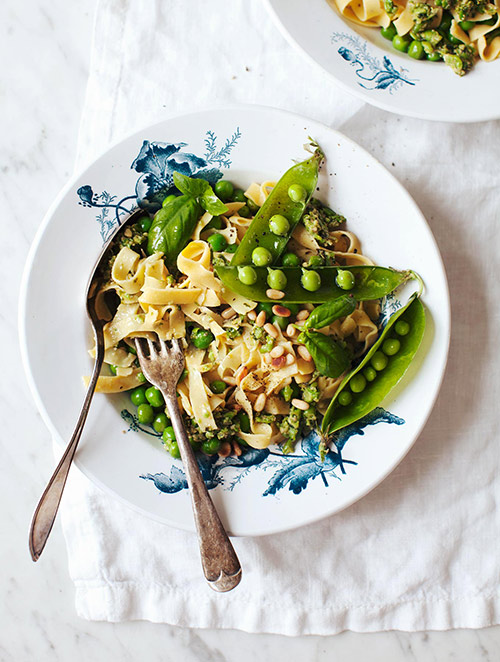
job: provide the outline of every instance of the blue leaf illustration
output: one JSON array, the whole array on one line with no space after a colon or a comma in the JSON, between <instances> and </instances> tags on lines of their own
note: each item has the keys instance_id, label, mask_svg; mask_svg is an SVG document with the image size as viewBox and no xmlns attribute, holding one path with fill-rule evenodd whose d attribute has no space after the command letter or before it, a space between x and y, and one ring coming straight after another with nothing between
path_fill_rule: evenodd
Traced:
<instances>
[{"instance_id":1,"label":"blue leaf illustration","mask_svg":"<svg viewBox=\"0 0 500 662\"><path fill-rule=\"evenodd\" d=\"M187 144L181 143L172 144L156 142L151 142L144 139L140 152L130 167L140 173L150 173L160 180L164 178L167 163L170 157Z\"/></svg>"}]
</instances>

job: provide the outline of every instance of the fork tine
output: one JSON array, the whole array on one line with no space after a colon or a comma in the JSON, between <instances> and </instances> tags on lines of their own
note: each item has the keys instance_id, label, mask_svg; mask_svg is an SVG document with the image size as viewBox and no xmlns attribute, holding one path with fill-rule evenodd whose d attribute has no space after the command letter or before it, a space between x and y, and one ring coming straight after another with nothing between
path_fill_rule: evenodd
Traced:
<instances>
[{"instance_id":1,"label":"fork tine","mask_svg":"<svg viewBox=\"0 0 500 662\"><path fill-rule=\"evenodd\" d=\"M142 342L144 339L137 337L134 338L136 350L140 360L145 360L144 350L143 346L143 342Z\"/></svg>"},{"instance_id":2,"label":"fork tine","mask_svg":"<svg viewBox=\"0 0 500 662\"><path fill-rule=\"evenodd\" d=\"M159 351L160 355L166 357L168 354L168 347L166 341L167 340L161 339L159 337L158 341L159 347Z\"/></svg>"},{"instance_id":3,"label":"fork tine","mask_svg":"<svg viewBox=\"0 0 500 662\"><path fill-rule=\"evenodd\" d=\"M157 353L156 349L153 342L150 338L147 338L147 340L149 351L150 358L153 359L156 357Z\"/></svg>"},{"instance_id":4,"label":"fork tine","mask_svg":"<svg viewBox=\"0 0 500 662\"><path fill-rule=\"evenodd\" d=\"M171 341L173 351L178 353L181 352L179 341L177 338L173 337Z\"/></svg>"}]
</instances>

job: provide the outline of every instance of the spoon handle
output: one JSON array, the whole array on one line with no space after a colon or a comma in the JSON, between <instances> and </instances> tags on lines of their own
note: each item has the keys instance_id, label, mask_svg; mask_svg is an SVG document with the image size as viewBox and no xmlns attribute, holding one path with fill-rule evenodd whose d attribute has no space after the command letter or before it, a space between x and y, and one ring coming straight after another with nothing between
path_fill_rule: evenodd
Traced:
<instances>
[{"instance_id":1,"label":"spoon handle","mask_svg":"<svg viewBox=\"0 0 500 662\"><path fill-rule=\"evenodd\" d=\"M71 465L80 439L90 406L104 357L104 350L101 342L96 343L96 357L94 367L80 414L73 434L65 450L61 459L47 485L40 499L33 515L29 535L29 547L33 561L37 561L41 554L52 529Z\"/></svg>"},{"instance_id":2,"label":"spoon handle","mask_svg":"<svg viewBox=\"0 0 500 662\"><path fill-rule=\"evenodd\" d=\"M190 443L188 439L176 397L166 390L162 390L172 423L182 460L191 496L194 518L198 535L202 566L205 577L211 588L219 592L229 591L239 584L242 572L240 564L232 544L224 528L206 487L197 461Z\"/></svg>"}]
</instances>

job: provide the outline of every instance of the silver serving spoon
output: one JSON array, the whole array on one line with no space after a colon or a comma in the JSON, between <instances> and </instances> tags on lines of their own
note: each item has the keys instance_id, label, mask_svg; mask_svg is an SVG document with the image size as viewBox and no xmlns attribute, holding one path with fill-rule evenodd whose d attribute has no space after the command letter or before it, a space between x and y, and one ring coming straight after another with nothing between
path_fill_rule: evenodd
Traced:
<instances>
[{"instance_id":1,"label":"silver serving spoon","mask_svg":"<svg viewBox=\"0 0 500 662\"><path fill-rule=\"evenodd\" d=\"M118 234L128 225L135 223L144 214L143 210L137 209L116 228L104 246L91 273L87 286L86 299L86 309L93 328L96 346L96 353L94 367L80 414L73 434L64 453L39 501L32 519L29 536L29 547L33 561L37 561L41 554L52 529L72 461L80 439L90 406L104 357L104 346L103 327L113 316L102 306L97 310L97 294L103 279L102 274L102 268L108 260L108 250Z\"/></svg>"}]
</instances>

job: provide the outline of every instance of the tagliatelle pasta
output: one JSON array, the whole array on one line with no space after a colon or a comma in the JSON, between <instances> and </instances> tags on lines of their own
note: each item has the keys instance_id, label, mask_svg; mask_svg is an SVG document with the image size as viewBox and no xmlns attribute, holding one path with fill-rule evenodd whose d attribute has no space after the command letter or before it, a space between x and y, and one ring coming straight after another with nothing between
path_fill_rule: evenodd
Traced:
<instances>
[{"instance_id":1,"label":"tagliatelle pasta","mask_svg":"<svg viewBox=\"0 0 500 662\"><path fill-rule=\"evenodd\" d=\"M343 17L350 21L366 27L380 27L385 38L392 39L395 34L398 42L393 42L396 49L402 51L408 51L411 56L417 59L427 57L435 61L442 59L459 75L463 75L472 67L474 55L487 62L497 59L500 55L500 0L479 0L475 2L468 0L443 0L439 3L434 0L426 0L419 2L411 0L328 0L329 4L336 8Z\"/></svg>"}]
</instances>

